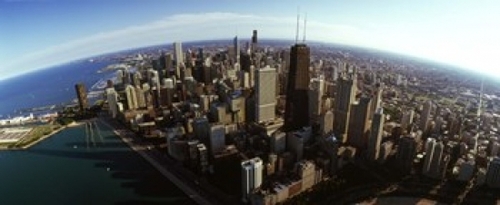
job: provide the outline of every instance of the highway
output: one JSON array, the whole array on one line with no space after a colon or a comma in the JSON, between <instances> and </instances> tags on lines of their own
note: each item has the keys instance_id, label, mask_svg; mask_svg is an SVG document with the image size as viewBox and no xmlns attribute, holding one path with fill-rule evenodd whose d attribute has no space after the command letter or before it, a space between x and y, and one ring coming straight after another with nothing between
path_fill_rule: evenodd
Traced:
<instances>
[{"instance_id":1,"label":"highway","mask_svg":"<svg viewBox=\"0 0 500 205\"><path fill-rule=\"evenodd\" d=\"M118 129L107 122L99 118L99 121L106 126L113 130L115 134L119 136L130 148L136 152L146 160L153 166L163 175L166 177L186 194L195 202L198 204L208 205L219 204L213 200L215 199L208 199L206 195L201 195L198 191L201 189L194 183L188 183L187 180L175 173L176 171L172 169L169 169L169 166L165 166L164 160L159 157L158 153L153 153L157 150L150 150L151 145L142 142L140 143L135 143L134 136L136 134L126 129Z\"/></svg>"}]
</instances>

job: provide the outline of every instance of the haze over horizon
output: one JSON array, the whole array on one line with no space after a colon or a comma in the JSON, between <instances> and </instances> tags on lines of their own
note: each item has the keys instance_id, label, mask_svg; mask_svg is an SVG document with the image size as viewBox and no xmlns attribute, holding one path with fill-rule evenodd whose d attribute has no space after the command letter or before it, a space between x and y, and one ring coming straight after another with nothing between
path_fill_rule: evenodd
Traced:
<instances>
[{"instance_id":1,"label":"haze over horizon","mask_svg":"<svg viewBox=\"0 0 500 205\"><path fill-rule=\"evenodd\" d=\"M193 0L178 2L150 0L146 1L118 0L92 1L26 0L2 0L0 4L0 62L0 80L5 79L79 59L122 50L169 43L176 41L189 41L231 38L237 35L241 38L249 38L253 29L259 30L259 38L293 40L295 36L297 6L300 6L300 14L302 18L307 11L307 40L348 45L398 53L452 65L500 78L500 62L495 60L500 47L500 22L496 21L500 18L500 2L490 1L471 2L439 1L426 0L415 2L383 1L369 1L357 2L320 0L312 4L306 1L298 0L284 2L272 1L237 1L223 0L215 2L204 2Z\"/></svg>"}]
</instances>

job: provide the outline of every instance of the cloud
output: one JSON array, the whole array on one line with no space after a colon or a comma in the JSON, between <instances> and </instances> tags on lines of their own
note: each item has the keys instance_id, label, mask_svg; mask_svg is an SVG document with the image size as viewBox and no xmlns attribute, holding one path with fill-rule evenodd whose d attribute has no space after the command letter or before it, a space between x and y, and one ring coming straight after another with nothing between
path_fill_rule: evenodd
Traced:
<instances>
[{"instance_id":1,"label":"cloud","mask_svg":"<svg viewBox=\"0 0 500 205\"><path fill-rule=\"evenodd\" d=\"M117 30L99 33L83 38L67 42L27 54L9 62L0 64L0 80L32 71L91 56L137 47L162 44L179 41L205 40L227 38L228 42L236 33L243 38L248 38L251 34L251 30L255 29L259 30L259 36L266 38L295 39L296 17L281 17L215 12L213 13L198 13L174 15L145 24L132 26ZM493 54L499 45L498 40L488 43L496 33L476 41L467 41L467 37L460 37L450 38L450 32L432 32L422 31L422 34L415 34L412 29L398 28L391 29L374 27L357 27L349 25L331 23L309 19L307 23L307 38L313 40L382 49L441 61L476 69L499 76L499 72L490 68L498 66L498 62L492 66L491 62L496 58ZM477 49L487 50L484 54L478 53ZM14 69L17 73L10 73Z\"/></svg>"}]
</instances>

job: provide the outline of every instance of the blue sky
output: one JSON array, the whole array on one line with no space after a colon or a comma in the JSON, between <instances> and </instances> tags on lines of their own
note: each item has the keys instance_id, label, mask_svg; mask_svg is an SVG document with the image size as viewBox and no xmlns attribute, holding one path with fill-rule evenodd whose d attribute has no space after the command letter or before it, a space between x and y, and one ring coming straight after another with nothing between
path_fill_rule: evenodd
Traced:
<instances>
[{"instance_id":1,"label":"blue sky","mask_svg":"<svg viewBox=\"0 0 500 205\"><path fill-rule=\"evenodd\" d=\"M0 80L24 73L93 55L142 46L181 41L201 40L231 38L236 34L242 38L250 37L252 29L259 29L259 38L271 38L294 39L297 6L300 6L301 13L308 12L307 38L312 40L375 48L433 60L497 76L500 80L500 61L496 60L500 47L500 2L492 1L454 1L450 0L390 1L343 1L321 0L313 1L295 0L291 1L235 0L205 1L200 0L172 1L147 0L143 1L120 0L0 0Z\"/></svg>"}]
</instances>

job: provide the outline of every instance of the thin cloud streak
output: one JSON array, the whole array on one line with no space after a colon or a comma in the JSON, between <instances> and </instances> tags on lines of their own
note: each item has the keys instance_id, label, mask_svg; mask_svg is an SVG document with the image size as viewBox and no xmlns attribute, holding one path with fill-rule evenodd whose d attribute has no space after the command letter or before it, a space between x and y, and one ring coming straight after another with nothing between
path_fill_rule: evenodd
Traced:
<instances>
[{"instance_id":1,"label":"thin cloud streak","mask_svg":"<svg viewBox=\"0 0 500 205\"><path fill-rule=\"evenodd\" d=\"M7 78L36 70L87 57L132 48L169 43L175 41L185 41L219 39L226 37L230 40L239 30L240 38L250 38L251 30L258 29L260 35L264 38L295 39L296 17L281 17L249 15L232 13L199 13L197 14L181 14L168 17L142 25L137 25L118 30L100 33L84 38L75 40L34 52L4 64L0 65L0 76ZM483 72L488 72L486 63L479 64L473 63L492 57L475 54L468 49L477 46L473 43L462 44L468 48L453 50L451 54L449 49L460 47L456 42L447 42L439 41L439 37L434 39L430 36L413 36L409 34L400 34L396 32L385 32L370 28L361 28L348 25L325 23L309 19L307 23L307 38L311 40L338 43L379 49L403 53L464 66L481 66ZM16 73L6 73L14 69L20 71ZM495 49L487 45L488 49ZM500 77L500 73L493 73ZM434 48L428 46L434 44Z\"/></svg>"}]
</instances>

